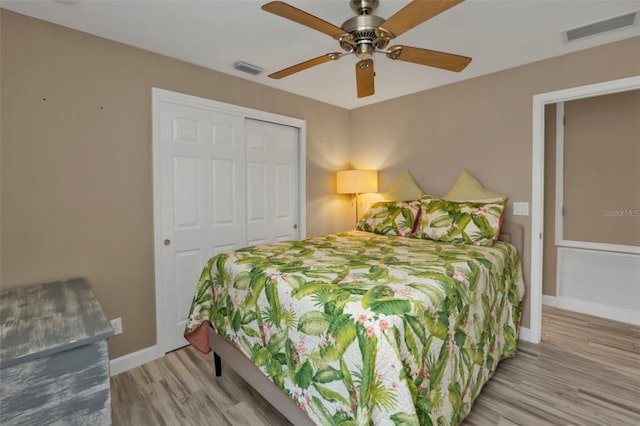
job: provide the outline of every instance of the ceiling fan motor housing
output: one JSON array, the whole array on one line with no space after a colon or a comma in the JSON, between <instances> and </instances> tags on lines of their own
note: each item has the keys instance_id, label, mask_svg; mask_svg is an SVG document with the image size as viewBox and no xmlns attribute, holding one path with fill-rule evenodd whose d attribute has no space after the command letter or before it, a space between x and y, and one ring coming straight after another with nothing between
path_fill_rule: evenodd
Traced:
<instances>
[{"instance_id":1,"label":"ceiling fan motor housing","mask_svg":"<svg viewBox=\"0 0 640 426\"><path fill-rule=\"evenodd\" d=\"M376 48L383 49L387 45L389 40L384 38L379 37L377 31L381 24L385 22L384 18L374 15L358 15L347 20L343 23L341 28L347 33L351 35L351 43L342 41L340 46L347 51L354 51L360 59L366 59L371 57Z\"/></svg>"}]
</instances>

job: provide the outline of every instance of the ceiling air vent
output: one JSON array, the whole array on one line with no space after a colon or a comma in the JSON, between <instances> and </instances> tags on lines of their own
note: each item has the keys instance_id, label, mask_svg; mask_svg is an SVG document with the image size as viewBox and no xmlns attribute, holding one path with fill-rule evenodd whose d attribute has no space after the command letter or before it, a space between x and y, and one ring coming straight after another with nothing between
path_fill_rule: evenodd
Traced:
<instances>
[{"instance_id":1,"label":"ceiling air vent","mask_svg":"<svg viewBox=\"0 0 640 426\"><path fill-rule=\"evenodd\" d=\"M248 73L253 75L257 75L264 71L263 68L241 61L238 61L234 63L233 68L240 71Z\"/></svg>"},{"instance_id":2,"label":"ceiling air vent","mask_svg":"<svg viewBox=\"0 0 640 426\"><path fill-rule=\"evenodd\" d=\"M607 32L631 26L637 25L637 19L638 11L626 14L576 28L563 32L563 38L565 43Z\"/></svg>"}]
</instances>

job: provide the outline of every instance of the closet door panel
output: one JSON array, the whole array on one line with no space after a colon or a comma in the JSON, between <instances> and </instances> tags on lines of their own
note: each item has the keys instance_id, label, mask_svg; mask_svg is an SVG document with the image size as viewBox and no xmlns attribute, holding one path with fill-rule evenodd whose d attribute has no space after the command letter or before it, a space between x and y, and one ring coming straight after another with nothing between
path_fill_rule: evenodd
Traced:
<instances>
[{"instance_id":1,"label":"closet door panel","mask_svg":"<svg viewBox=\"0 0 640 426\"><path fill-rule=\"evenodd\" d=\"M255 120L247 119L245 128L247 149L247 203L248 207L247 238L249 245L299 238L298 225L298 158L299 140L298 129L288 126Z\"/></svg>"},{"instance_id":2,"label":"closet door panel","mask_svg":"<svg viewBox=\"0 0 640 426\"><path fill-rule=\"evenodd\" d=\"M163 323L163 350L171 350L186 345L183 333L192 297L202 269L206 261L215 254L246 246L246 181L245 156L244 117L214 112L207 108L163 101L159 108L160 166L161 251L162 259L161 286L163 306L159 307L160 319Z\"/></svg>"}]
</instances>

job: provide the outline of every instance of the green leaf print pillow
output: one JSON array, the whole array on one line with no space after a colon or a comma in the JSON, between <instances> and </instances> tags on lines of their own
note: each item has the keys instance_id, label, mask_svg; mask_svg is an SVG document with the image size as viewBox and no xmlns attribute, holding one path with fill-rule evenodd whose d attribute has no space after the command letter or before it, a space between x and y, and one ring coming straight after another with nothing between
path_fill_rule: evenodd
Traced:
<instances>
[{"instance_id":1,"label":"green leaf print pillow","mask_svg":"<svg viewBox=\"0 0 640 426\"><path fill-rule=\"evenodd\" d=\"M481 201L451 201L434 198L423 198L421 202L421 216L415 236L419 238L428 239L456 244L469 244L487 246L492 246L498 238L503 217L505 203L505 199L500 199Z\"/></svg>"},{"instance_id":2,"label":"green leaf print pillow","mask_svg":"<svg viewBox=\"0 0 640 426\"><path fill-rule=\"evenodd\" d=\"M407 202L401 201L386 201L374 203L362 217L356 227L357 230L384 235L411 236L418 222L421 202L420 200L416 200Z\"/></svg>"}]
</instances>

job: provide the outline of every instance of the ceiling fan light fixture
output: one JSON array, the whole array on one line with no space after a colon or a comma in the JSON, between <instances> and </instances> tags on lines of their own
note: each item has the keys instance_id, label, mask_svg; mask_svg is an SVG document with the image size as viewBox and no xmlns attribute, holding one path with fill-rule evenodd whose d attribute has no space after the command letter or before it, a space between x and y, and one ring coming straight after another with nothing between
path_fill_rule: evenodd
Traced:
<instances>
[{"instance_id":1,"label":"ceiling fan light fixture","mask_svg":"<svg viewBox=\"0 0 640 426\"><path fill-rule=\"evenodd\" d=\"M371 44L367 43L360 43L357 47L355 51L355 55L360 59L368 59L372 58L375 50L373 46Z\"/></svg>"}]
</instances>

